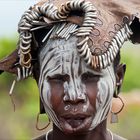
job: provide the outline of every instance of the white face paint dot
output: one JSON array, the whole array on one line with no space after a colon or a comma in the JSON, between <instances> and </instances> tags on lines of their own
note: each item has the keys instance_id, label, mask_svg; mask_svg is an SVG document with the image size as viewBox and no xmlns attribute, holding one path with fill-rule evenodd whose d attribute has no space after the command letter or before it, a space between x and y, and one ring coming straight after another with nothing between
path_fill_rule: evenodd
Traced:
<instances>
[{"instance_id":1,"label":"white face paint dot","mask_svg":"<svg viewBox=\"0 0 140 140\"><path fill-rule=\"evenodd\" d=\"M83 112L86 112L88 107L89 106L85 105L83 107Z\"/></svg>"},{"instance_id":2,"label":"white face paint dot","mask_svg":"<svg viewBox=\"0 0 140 140\"><path fill-rule=\"evenodd\" d=\"M70 105L68 105L64 107L65 112L66 111L70 109Z\"/></svg>"},{"instance_id":3,"label":"white face paint dot","mask_svg":"<svg viewBox=\"0 0 140 140\"><path fill-rule=\"evenodd\" d=\"M79 110L77 108L73 108L73 111L76 112Z\"/></svg>"}]
</instances>

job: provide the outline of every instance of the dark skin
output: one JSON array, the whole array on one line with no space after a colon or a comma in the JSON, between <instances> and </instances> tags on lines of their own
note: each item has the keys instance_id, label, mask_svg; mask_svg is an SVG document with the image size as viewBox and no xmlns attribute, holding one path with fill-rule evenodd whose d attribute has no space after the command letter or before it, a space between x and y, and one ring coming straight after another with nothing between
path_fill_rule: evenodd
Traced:
<instances>
[{"instance_id":1,"label":"dark skin","mask_svg":"<svg viewBox=\"0 0 140 140\"><path fill-rule=\"evenodd\" d=\"M104 121L93 130L84 134L83 132L83 134L75 135L68 135L59 130L54 124L53 127L53 131L54 132L50 133L49 138L49 140L61 140L59 139L63 140L67 140L65 139L70 140L96 140L94 139L99 140L111 140L110 137L111 137L110 132L109 134L107 130L106 132L106 120Z\"/></svg>"},{"instance_id":2,"label":"dark skin","mask_svg":"<svg viewBox=\"0 0 140 140\"><path fill-rule=\"evenodd\" d=\"M87 131L88 127L88 124L86 129L86 127L81 130L80 130L73 132L70 131L64 128L62 132L58 127L53 124L53 131L50 133L49 134L48 139L51 140L90 140L111 140L112 138L110 132L107 131L107 127L106 124L107 120L105 120L99 124L96 128L90 131ZM54 78L50 80L51 88L52 86L51 91L52 95L57 93L57 97L56 95L51 97L52 107L59 119L61 119L61 114L65 112L64 111L63 109L65 104L71 104L73 108L74 107L80 110L80 108L82 105L83 104L87 104L81 100L76 101L74 102L69 100L68 102L64 102L63 99L63 89L59 80L61 79L56 79ZM90 113L94 114L95 112L95 106L96 96L97 91L96 87L97 83L91 80L86 86L88 93L89 102L93 101L92 102L89 107L89 115ZM117 88L119 91L124 77L126 66L121 64L122 65L118 65L115 71L116 79L116 81L118 88ZM77 123L75 126L73 123L73 122L78 123L75 121L71 122L69 123L71 123L73 127L77 127ZM59 85L55 85L57 84L55 83L59 83ZM57 86L57 88L55 87ZM59 87L59 91L58 89ZM95 88L92 88L93 87Z\"/></svg>"}]
</instances>

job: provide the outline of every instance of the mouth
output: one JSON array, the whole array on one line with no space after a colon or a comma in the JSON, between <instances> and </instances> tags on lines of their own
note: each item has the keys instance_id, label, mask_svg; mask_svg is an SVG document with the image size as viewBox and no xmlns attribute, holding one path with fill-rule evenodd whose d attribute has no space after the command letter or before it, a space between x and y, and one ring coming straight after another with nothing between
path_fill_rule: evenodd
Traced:
<instances>
[{"instance_id":1,"label":"mouth","mask_svg":"<svg viewBox=\"0 0 140 140\"><path fill-rule=\"evenodd\" d=\"M63 131L67 133L81 132L86 130L87 132L87 130L90 126L92 122L92 118L91 115L75 114L76 115L72 114L67 114L69 115L64 115L60 117L60 124Z\"/></svg>"}]
</instances>

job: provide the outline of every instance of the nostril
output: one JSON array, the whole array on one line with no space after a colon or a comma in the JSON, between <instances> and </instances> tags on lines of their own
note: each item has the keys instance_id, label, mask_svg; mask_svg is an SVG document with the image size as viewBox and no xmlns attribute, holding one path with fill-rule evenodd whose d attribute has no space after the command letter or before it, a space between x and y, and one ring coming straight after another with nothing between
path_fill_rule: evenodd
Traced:
<instances>
[{"instance_id":1,"label":"nostril","mask_svg":"<svg viewBox=\"0 0 140 140\"><path fill-rule=\"evenodd\" d=\"M66 94L63 98L64 101L66 102L70 100L69 96L67 95Z\"/></svg>"},{"instance_id":2,"label":"nostril","mask_svg":"<svg viewBox=\"0 0 140 140\"><path fill-rule=\"evenodd\" d=\"M86 102L86 98L85 94L80 94L79 96L75 97L73 97L73 98L66 95L65 95L63 99L65 103L66 102L71 104L75 104L84 103Z\"/></svg>"},{"instance_id":3,"label":"nostril","mask_svg":"<svg viewBox=\"0 0 140 140\"><path fill-rule=\"evenodd\" d=\"M75 103L85 103L86 101L86 97L85 99L82 95L81 97L78 97L75 101Z\"/></svg>"}]
</instances>

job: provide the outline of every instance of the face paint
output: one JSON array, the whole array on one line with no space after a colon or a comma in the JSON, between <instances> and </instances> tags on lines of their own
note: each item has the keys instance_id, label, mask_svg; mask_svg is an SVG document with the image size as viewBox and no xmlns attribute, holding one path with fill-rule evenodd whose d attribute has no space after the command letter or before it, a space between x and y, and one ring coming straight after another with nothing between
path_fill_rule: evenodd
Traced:
<instances>
[{"instance_id":1,"label":"face paint","mask_svg":"<svg viewBox=\"0 0 140 140\"><path fill-rule=\"evenodd\" d=\"M96 111L97 109L96 115L93 121L90 129L93 129L94 128L104 120L106 119L109 111L110 110L111 102L115 88L115 78L113 66L110 66L103 70L104 76L100 78L100 80L98 82L98 89L99 89L96 100Z\"/></svg>"},{"instance_id":2,"label":"face paint","mask_svg":"<svg viewBox=\"0 0 140 140\"><path fill-rule=\"evenodd\" d=\"M64 101L73 100L80 99L78 100L82 99L80 100L86 100L86 95L85 97L86 89L86 88L82 83L80 79L72 78L71 78L69 83L67 82L64 83L64 91L65 95L63 99L64 99Z\"/></svg>"},{"instance_id":3,"label":"face paint","mask_svg":"<svg viewBox=\"0 0 140 140\"><path fill-rule=\"evenodd\" d=\"M44 79L42 91L40 93L42 94L40 96L42 101L44 105L44 108L47 113L49 116L58 127L59 122L57 117L55 113L52 109L52 107L50 101L51 94L50 89L49 83L45 80Z\"/></svg>"},{"instance_id":4,"label":"face paint","mask_svg":"<svg viewBox=\"0 0 140 140\"><path fill-rule=\"evenodd\" d=\"M66 111L70 109L70 107L72 106L68 105L64 107L64 111L65 109Z\"/></svg>"},{"instance_id":5,"label":"face paint","mask_svg":"<svg viewBox=\"0 0 140 140\"><path fill-rule=\"evenodd\" d=\"M63 86L65 95L63 99L64 101L69 100L76 100L77 98L80 99L85 99L85 86L81 83L80 76L78 79L79 68L80 62L80 58L76 49L76 38L72 38L64 45L66 46L60 46L60 44L64 44L65 41L63 40L59 40L53 41L53 44L51 41L47 43L46 47L43 48L40 54L40 65L41 69L40 70L39 87L41 95L41 98L43 102L46 112L48 113L50 117L56 125L57 126L61 129L61 128L57 120L55 113L53 113L53 112L50 100L51 95L50 94L50 86L47 80L48 77L52 77L59 74L64 75L66 74L70 76L69 79L70 77L69 83L67 82L65 82ZM72 109L70 105L68 106L64 106L65 110ZM73 109L75 113L77 111L74 107ZM74 72L73 70L76 66L77 68ZM72 65L70 64L71 62L72 64ZM46 49L49 48L51 49ZM83 68L85 67L84 65ZM49 109L49 114L48 112Z\"/></svg>"},{"instance_id":6,"label":"face paint","mask_svg":"<svg viewBox=\"0 0 140 140\"><path fill-rule=\"evenodd\" d=\"M59 40L59 39L52 40L50 39L41 51L39 56L40 64L40 70L39 87L42 101L44 105L44 107L49 116L55 124L61 131L62 129L59 120L55 112L54 112L51 100L52 95L51 94L52 89L48 80L48 76L52 79L57 75L68 75L68 80L64 81L63 86L63 91L64 95L62 100L65 102L71 101L82 100L87 103L82 105L80 109L83 111L81 112L87 112L90 102L86 99L88 98L87 91L88 90L85 85L81 79L82 75L88 72L92 73L93 75L97 75L100 77L97 83L98 92L96 98L96 112L92 121L92 123L89 129L89 130L93 129L107 117L107 114L109 110L111 101L114 91L115 76L114 75L113 66L111 66L105 69L100 72L97 72L86 66L85 62L80 57L77 51L76 46L77 42L77 38L73 36L74 37L70 37L67 41L63 39ZM76 108L69 104L68 104L63 107L64 111L69 111L78 112L77 108Z\"/></svg>"}]
</instances>

